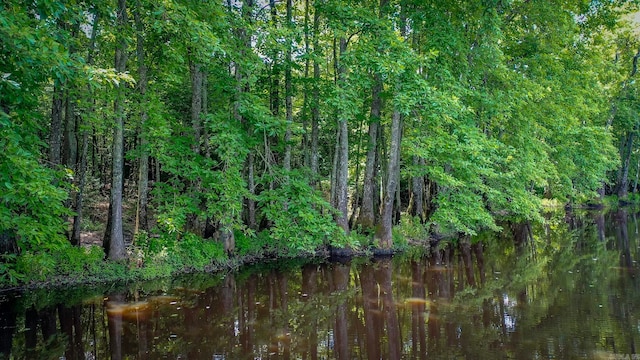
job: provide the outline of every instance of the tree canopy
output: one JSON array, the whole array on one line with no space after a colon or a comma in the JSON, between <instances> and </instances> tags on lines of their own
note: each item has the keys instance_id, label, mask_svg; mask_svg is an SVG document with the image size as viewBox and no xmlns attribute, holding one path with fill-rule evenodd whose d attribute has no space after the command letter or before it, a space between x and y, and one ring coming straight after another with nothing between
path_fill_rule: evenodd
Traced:
<instances>
[{"instance_id":1,"label":"tree canopy","mask_svg":"<svg viewBox=\"0 0 640 360\"><path fill-rule=\"evenodd\" d=\"M3 264L12 264L18 254L36 254L81 243L82 225L100 202L105 202L104 247L108 258L121 259L128 244L143 244L145 239L167 246L197 238L219 245L229 254L265 247L309 252L325 246L393 247L393 225L405 221L430 233L473 235L484 229L498 230L505 224L539 219L542 198L572 203L595 199L602 190L629 201L637 189L640 160L636 138L639 130L636 76L640 45L635 24L628 15L636 11L633 1L538 1L518 0L470 1L358 0L255 1L131 0L88 2L77 0L6 1L0 6L0 249Z\"/></svg>"}]
</instances>

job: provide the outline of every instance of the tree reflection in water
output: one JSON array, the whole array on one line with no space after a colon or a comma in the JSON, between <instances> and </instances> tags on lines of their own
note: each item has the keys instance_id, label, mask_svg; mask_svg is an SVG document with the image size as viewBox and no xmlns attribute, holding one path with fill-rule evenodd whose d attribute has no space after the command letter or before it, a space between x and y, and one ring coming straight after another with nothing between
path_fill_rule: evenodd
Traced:
<instances>
[{"instance_id":1,"label":"tree reflection in water","mask_svg":"<svg viewBox=\"0 0 640 360\"><path fill-rule=\"evenodd\" d=\"M605 358L636 353L639 339L640 288L637 281L638 238L634 211L623 209L612 214L571 212L551 214L544 225L509 225L513 235L483 235L445 244L423 256L400 256L370 260L363 259L299 265L289 263L267 264L223 277L199 274L109 290L91 289L88 294L44 291L27 292L16 296L5 294L0 299L0 358L130 359L184 358L193 359L427 359L450 358L498 359L557 358Z\"/></svg>"}]
</instances>

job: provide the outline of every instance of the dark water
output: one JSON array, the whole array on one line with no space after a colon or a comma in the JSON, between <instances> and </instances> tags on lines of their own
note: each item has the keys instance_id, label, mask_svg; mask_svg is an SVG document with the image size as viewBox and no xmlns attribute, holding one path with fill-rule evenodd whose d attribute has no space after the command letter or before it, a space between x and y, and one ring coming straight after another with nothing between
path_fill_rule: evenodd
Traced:
<instances>
[{"instance_id":1,"label":"dark water","mask_svg":"<svg viewBox=\"0 0 640 360\"><path fill-rule=\"evenodd\" d=\"M272 263L227 276L196 275L123 287L28 292L18 296L0 295L0 358L41 359L427 359L640 359L640 307L638 222L634 211L623 210L613 213L556 214L544 225L511 227L501 235L485 235L471 239L470 244L444 248L429 255L408 255L375 260L358 259L324 264Z\"/></svg>"}]
</instances>

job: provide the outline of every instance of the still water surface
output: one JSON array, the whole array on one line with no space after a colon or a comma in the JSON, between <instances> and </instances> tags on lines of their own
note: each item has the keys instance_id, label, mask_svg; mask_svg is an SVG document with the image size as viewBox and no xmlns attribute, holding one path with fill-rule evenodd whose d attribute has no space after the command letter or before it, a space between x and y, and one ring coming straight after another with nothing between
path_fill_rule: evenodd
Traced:
<instances>
[{"instance_id":1,"label":"still water surface","mask_svg":"<svg viewBox=\"0 0 640 360\"><path fill-rule=\"evenodd\" d=\"M622 210L610 214L594 213L550 215L547 224L505 231L502 235L486 235L471 239L471 245L446 247L429 255L400 256L372 260L356 259L322 263L276 263L253 267L228 275L195 275L122 287L29 292L18 295L0 295L0 358L33 359L636 359L640 357L640 288L637 277L639 249L638 221L634 211Z\"/></svg>"}]
</instances>

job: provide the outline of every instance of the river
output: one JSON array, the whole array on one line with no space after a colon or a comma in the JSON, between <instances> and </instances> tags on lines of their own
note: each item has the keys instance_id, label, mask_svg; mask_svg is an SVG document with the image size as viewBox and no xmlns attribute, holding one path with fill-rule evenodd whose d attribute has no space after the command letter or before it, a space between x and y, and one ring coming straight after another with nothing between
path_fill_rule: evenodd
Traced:
<instances>
[{"instance_id":1,"label":"river","mask_svg":"<svg viewBox=\"0 0 640 360\"><path fill-rule=\"evenodd\" d=\"M481 234L460 246L445 246L428 254L417 252L377 259L345 259L325 262L283 261L251 266L232 274L195 274L128 285L110 285L53 291L44 289L14 294L0 294L0 358L25 359L640 359L640 291L638 258L640 249L638 215L634 210L624 209L604 214L593 211L547 214L545 224L505 229L501 234Z\"/></svg>"}]
</instances>

